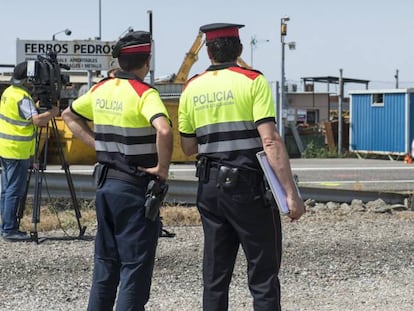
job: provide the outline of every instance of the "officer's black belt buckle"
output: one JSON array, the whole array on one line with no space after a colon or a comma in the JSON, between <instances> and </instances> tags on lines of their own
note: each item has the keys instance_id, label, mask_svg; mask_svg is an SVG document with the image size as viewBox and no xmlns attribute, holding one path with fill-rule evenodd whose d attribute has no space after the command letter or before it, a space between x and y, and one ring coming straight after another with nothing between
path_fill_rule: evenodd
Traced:
<instances>
[{"instance_id":1,"label":"officer's black belt buckle","mask_svg":"<svg viewBox=\"0 0 414 311\"><path fill-rule=\"evenodd\" d=\"M232 189L236 187L238 182L239 174L239 169L237 168L233 168L225 166L223 166L223 165L219 167L219 169L217 177L217 182L216 186L219 188L228 189Z\"/></svg>"},{"instance_id":2,"label":"officer's black belt buckle","mask_svg":"<svg viewBox=\"0 0 414 311\"><path fill-rule=\"evenodd\" d=\"M131 174L114 169L110 168L108 168L108 173L107 171L106 178L109 179L113 179L120 180L139 186L147 186L149 181L149 179L143 176L135 176Z\"/></svg>"}]
</instances>

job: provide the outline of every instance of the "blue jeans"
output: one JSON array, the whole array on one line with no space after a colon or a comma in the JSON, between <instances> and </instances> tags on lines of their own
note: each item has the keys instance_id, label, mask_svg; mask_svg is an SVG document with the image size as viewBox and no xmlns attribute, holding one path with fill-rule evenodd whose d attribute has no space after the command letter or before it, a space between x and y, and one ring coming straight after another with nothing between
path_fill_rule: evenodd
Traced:
<instances>
[{"instance_id":1,"label":"blue jeans","mask_svg":"<svg viewBox=\"0 0 414 311\"><path fill-rule=\"evenodd\" d=\"M26 183L28 174L28 170L30 166L30 159L24 160L8 159L0 157L1 167L1 186L0 209L2 221L1 232L6 234L18 232L17 212L19 204L24 195L26 188Z\"/></svg>"}]
</instances>

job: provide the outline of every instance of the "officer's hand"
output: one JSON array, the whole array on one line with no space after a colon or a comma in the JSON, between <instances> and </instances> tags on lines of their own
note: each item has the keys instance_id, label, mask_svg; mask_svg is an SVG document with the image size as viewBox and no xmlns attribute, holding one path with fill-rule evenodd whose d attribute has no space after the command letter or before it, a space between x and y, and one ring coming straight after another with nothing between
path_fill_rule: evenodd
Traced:
<instances>
[{"instance_id":1,"label":"officer's hand","mask_svg":"<svg viewBox=\"0 0 414 311\"><path fill-rule=\"evenodd\" d=\"M297 196L294 198L287 198L288 207L290 211L288 215L288 216L291 220L292 221L298 220L306 211L305 206L303 200Z\"/></svg>"},{"instance_id":2,"label":"officer's hand","mask_svg":"<svg viewBox=\"0 0 414 311\"><path fill-rule=\"evenodd\" d=\"M155 167L147 168L142 167L138 167L138 169L147 173L153 175L157 176L159 180L164 181L166 181L168 177L168 169L163 169L158 166Z\"/></svg>"}]
</instances>

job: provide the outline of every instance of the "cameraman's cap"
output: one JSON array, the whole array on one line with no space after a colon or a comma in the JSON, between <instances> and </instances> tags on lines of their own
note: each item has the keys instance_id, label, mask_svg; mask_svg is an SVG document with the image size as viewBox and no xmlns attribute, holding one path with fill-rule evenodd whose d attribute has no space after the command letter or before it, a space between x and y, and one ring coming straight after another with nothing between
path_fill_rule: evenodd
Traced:
<instances>
[{"instance_id":1,"label":"cameraman's cap","mask_svg":"<svg viewBox=\"0 0 414 311\"><path fill-rule=\"evenodd\" d=\"M22 80L26 79L27 77L27 61L20 63L15 66L13 71L12 78L12 83L18 83Z\"/></svg>"},{"instance_id":2,"label":"cameraman's cap","mask_svg":"<svg viewBox=\"0 0 414 311\"><path fill-rule=\"evenodd\" d=\"M245 26L244 25L227 23L211 23L213 24L209 24L201 26L199 30L206 34L206 40L208 41L213 40L218 38L239 37L239 29Z\"/></svg>"},{"instance_id":3,"label":"cameraman's cap","mask_svg":"<svg viewBox=\"0 0 414 311\"><path fill-rule=\"evenodd\" d=\"M121 55L144 54L151 54L151 33L144 31L135 31L128 33L117 42L112 52L112 55L115 59Z\"/></svg>"}]
</instances>

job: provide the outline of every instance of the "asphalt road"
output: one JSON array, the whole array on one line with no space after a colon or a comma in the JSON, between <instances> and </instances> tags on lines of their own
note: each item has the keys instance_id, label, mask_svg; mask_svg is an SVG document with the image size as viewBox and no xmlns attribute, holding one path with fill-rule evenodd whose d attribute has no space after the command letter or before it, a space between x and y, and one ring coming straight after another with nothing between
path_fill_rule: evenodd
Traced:
<instances>
[{"instance_id":1,"label":"asphalt road","mask_svg":"<svg viewBox=\"0 0 414 311\"><path fill-rule=\"evenodd\" d=\"M410 192L414 190L414 164L406 164L402 161L363 159L338 159L291 159L291 166L294 174L298 176L300 186L307 187L328 188L372 191L397 191ZM170 170L172 178L190 180L194 179L195 169L194 164L173 164Z\"/></svg>"}]
</instances>

